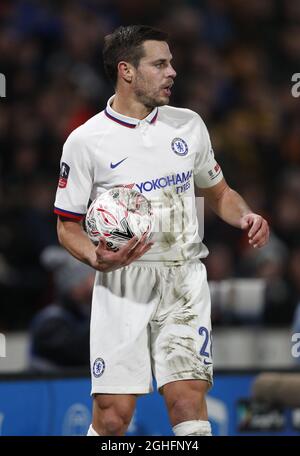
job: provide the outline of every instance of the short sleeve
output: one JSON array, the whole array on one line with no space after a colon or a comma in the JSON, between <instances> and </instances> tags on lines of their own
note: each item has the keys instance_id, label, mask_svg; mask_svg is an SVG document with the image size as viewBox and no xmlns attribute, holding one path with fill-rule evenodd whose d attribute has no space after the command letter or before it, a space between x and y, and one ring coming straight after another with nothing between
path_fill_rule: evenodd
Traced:
<instances>
[{"instance_id":1,"label":"short sleeve","mask_svg":"<svg viewBox=\"0 0 300 456\"><path fill-rule=\"evenodd\" d=\"M197 116L198 120L196 129L197 133L197 146L194 170L194 180L197 187L202 188L206 188L211 187L215 185L222 180L223 174L220 165L216 162L208 131L205 124L199 116Z\"/></svg>"},{"instance_id":2,"label":"short sleeve","mask_svg":"<svg viewBox=\"0 0 300 456\"><path fill-rule=\"evenodd\" d=\"M92 171L89 154L82 138L77 134L71 134L64 145L60 165L60 172L58 185L56 195L54 212L65 217L77 220L81 220L86 213L87 207L91 192L93 180L92 177Z\"/></svg>"}]
</instances>

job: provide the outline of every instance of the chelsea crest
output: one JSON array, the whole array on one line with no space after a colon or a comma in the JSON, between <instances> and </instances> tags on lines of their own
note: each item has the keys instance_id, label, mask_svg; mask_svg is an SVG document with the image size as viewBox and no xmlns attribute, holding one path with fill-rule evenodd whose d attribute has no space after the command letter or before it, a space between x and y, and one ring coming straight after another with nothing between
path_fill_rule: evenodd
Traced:
<instances>
[{"instance_id":1,"label":"chelsea crest","mask_svg":"<svg viewBox=\"0 0 300 456\"><path fill-rule=\"evenodd\" d=\"M93 366L93 373L94 377L98 378L104 373L105 367L105 363L103 359L101 358L97 358L94 363Z\"/></svg>"},{"instance_id":2,"label":"chelsea crest","mask_svg":"<svg viewBox=\"0 0 300 456\"><path fill-rule=\"evenodd\" d=\"M183 156L187 154L188 152L188 147L186 142L181 138L174 138L172 141L171 145L173 152L177 154L178 155Z\"/></svg>"}]
</instances>

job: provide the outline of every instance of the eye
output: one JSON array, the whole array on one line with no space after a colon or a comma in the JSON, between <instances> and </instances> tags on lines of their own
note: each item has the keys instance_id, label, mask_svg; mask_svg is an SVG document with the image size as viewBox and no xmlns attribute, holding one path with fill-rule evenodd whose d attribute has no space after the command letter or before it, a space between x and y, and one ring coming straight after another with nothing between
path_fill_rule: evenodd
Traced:
<instances>
[{"instance_id":1,"label":"eye","mask_svg":"<svg viewBox=\"0 0 300 456\"><path fill-rule=\"evenodd\" d=\"M159 64L155 64L155 65L157 68L161 68L163 64L161 63L157 63Z\"/></svg>"}]
</instances>

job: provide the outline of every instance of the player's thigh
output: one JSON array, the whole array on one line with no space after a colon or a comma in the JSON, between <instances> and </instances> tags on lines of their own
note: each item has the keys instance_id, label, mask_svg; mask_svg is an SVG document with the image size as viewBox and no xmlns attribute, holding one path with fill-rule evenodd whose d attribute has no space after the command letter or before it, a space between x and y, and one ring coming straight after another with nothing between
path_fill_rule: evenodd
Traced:
<instances>
[{"instance_id":1,"label":"player's thigh","mask_svg":"<svg viewBox=\"0 0 300 456\"><path fill-rule=\"evenodd\" d=\"M162 303L151 322L151 342L153 365L158 388L175 381L190 380L205 380L212 384L213 369L212 362L211 339L210 298L205 269L201 263L196 263L180 269L174 273L173 285L165 290Z\"/></svg>"},{"instance_id":2,"label":"player's thigh","mask_svg":"<svg viewBox=\"0 0 300 456\"><path fill-rule=\"evenodd\" d=\"M101 422L111 418L120 418L124 422L128 424L133 416L136 404L136 400L137 396L133 394L93 394L93 422Z\"/></svg>"},{"instance_id":3,"label":"player's thigh","mask_svg":"<svg viewBox=\"0 0 300 456\"><path fill-rule=\"evenodd\" d=\"M144 394L152 391L152 384L151 361L149 347L149 334L148 325L152 314L160 298L157 288L157 284L159 280L159 274L153 267L132 265L106 274L98 274L96 279L97 283L94 290L91 324L90 341L92 385L92 394Z\"/></svg>"}]
</instances>

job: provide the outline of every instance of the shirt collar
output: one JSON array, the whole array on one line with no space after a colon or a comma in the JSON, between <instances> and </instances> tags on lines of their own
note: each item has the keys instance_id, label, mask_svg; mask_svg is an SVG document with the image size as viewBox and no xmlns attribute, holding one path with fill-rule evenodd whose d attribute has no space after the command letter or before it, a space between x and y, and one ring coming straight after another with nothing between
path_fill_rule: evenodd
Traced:
<instances>
[{"instance_id":1,"label":"shirt collar","mask_svg":"<svg viewBox=\"0 0 300 456\"><path fill-rule=\"evenodd\" d=\"M107 105L105 111L106 116L112 120L120 124L129 128L135 128L142 120L138 119L126 116L117 112L112 109L111 105L113 101L114 95L108 100ZM144 121L148 122L149 124L154 123L157 117L158 112L158 108L156 106L148 115L146 118L142 119Z\"/></svg>"}]
</instances>

